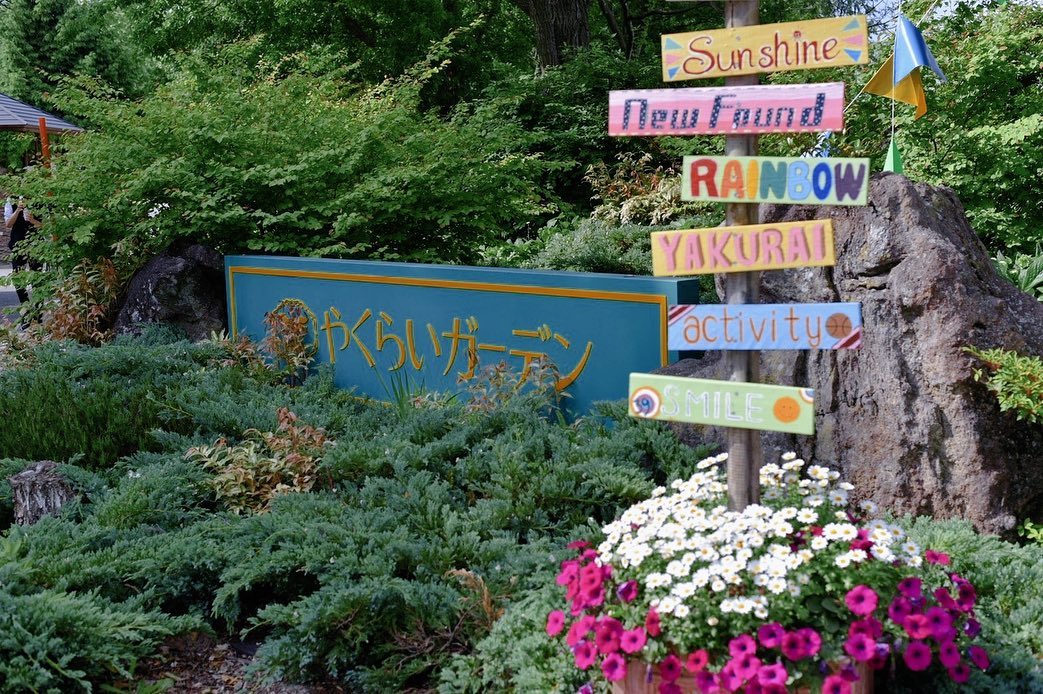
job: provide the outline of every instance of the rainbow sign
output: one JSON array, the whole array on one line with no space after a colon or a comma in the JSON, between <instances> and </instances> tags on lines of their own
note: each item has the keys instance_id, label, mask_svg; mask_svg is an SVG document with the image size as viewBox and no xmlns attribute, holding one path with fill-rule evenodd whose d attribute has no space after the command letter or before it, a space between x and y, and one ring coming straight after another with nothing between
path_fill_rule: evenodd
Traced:
<instances>
[{"instance_id":1,"label":"rainbow sign","mask_svg":"<svg viewBox=\"0 0 1043 694\"><path fill-rule=\"evenodd\" d=\"M867 205L870 172L868 158L759 157L735 156L686 156L683 163L681 198L688 201L757 202L820 205Z\"/></svg>"},{"instance_id":2,"label":"rainbow sign","mask_svg":"<svg viewBox=\"0 0 1043 694\"><path fill-rule=\"evenodd\" d=\"M734 87L614 91L609 93L609 136L716 135L827 131L843 129L844 85L841 81L819 84L738 86Z\"/></svg>"},{"instance_id":3,"label":"rainbow sign","mask_svg":"<svg viewBox=\"0 0 1043 694\"><path fill-rule=\"evenodd\" d=\"M669 347L673 350L718 350L855 349L861 346L862 338L861 304L857 303L820 303L816 304L696 305L680 305L670 307L668 330Z\"/></svg>"},{"instance_id":4,"label":"rainbow sign","mask_svg":"<svg viewBox=\"0 0 1043 694\"><path fill-rule=\"evenodd\" d=\"M749 383L686 378L642 373L631 373L629 385L629 414L637 418L652 419L802 434L814 434L814 397L811 389Z\"/></svg>"},{"instance_id":5,"label":"rainbow sign","mask_svg":"<svg viewBox=\"0 0 1043 694\"><path fill-rule=\"evenodd\" d=\"M652 233L653 274L657 276L678 276L835 265L834 240L832 221L827 219L784 223L656 232Z\"/></svg>"},{"instance_id":6,"label":"rainbow sign","mask_svg":"<svg viewBox=\"0 0 1043 694\"><path fill-rule=\"evenodd\" d=\"M865 64L869 59L867 26L865 15L843 17L662 35L661 40L663 82L671 82L695 79Z\"/></svg>"}]
</instances>

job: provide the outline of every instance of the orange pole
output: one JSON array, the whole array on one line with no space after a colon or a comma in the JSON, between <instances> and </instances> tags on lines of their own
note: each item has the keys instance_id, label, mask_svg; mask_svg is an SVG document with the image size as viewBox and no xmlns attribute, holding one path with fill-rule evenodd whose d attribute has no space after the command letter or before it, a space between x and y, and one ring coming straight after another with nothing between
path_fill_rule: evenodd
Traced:
<instances>
[{"instance_id":1,"label":"orange pole","mask_svg":"<svg viewBox=\"0 0 1043 694\"><path fill-rule=\"evenodd\" d=\"M40 116L39 121L39 130L44 167L50 168L50 150L48 134L46 124L46 118Z\"/></svg>"}]
</instances>

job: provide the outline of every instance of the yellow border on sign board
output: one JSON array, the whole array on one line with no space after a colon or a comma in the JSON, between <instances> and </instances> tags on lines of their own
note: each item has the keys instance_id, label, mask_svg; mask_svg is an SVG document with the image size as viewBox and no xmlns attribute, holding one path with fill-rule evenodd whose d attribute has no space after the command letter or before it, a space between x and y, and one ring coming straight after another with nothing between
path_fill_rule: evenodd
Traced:
<instances>
[{"instance_id":1,"label":"yellow border on sign board","mask_svg":"<svg viewBox=\"0 0 1043 694\"><path fill-rule=\"evenodd\" d=\"M456 289L467 291L480 291L571 298L576 298L658 304L660 317L661 366L668 366L668 322L667 317L668 301L666 296L653 294L604 291L556 287L543 287L539 286L422 278L372 275L243 266L228 267L229 279L229 320L233 338L238 337L235 292L235 274L240 274L356 282L408 286Z\"/></svg>"}]
</instances>

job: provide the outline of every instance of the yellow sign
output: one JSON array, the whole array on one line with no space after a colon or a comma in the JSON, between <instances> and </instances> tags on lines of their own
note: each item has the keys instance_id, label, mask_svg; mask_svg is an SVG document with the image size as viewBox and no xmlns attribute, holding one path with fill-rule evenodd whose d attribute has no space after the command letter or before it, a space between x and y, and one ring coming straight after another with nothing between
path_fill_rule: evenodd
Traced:
<instances>
[{"instance_id":1,"label":"yellow sign","mask_svg":"<svg viewBox=\"0 0 1043 694\"><path fill-rule=\"evenodd\" d=\"M832 220L823 220L689 230L652 232L653 274L657 276L676 276L783 269L800 267L831 266L835 264L834 241Z\"/></svg>"},{"instance_id":2,"label":"yellow sign","mask_svg":"<svg viewBox=\"0 0 1043 694\"><path fill-rule=\"evenodd\" d=\"M668 82L705 78L864 64L869 60L866 19L864 15L842 17L716 30L709 30L665 35L661 36L663 81Z\"/></svg>"}]
</instances>

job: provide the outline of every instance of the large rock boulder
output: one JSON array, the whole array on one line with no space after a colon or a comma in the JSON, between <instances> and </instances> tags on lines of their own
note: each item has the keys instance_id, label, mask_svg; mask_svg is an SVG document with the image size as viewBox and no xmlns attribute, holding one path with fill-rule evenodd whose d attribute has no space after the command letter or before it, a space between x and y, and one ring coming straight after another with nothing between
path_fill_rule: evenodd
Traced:
<instances>
[{"instance_id":1,"label":"large rock boulder","mask_svg":"<svg viewBox=\"0 0 1043 694\"><path fill-rule=\"evenodd\" d=\"M172 247L150 260L130 281L124 301L116 317L114 327L117 333L136 333L142 324L161 323L173 325L182 329L191 340L199 340L209 337L211 332L224 330L227 325L223 257L215 251L199 244L180 247Z\"/></svg>"},{"instance_id":2,"label":"large rock boulder","mask_svg":"<svg viewBox=\"0 0 1043 694\"><path fill-rule=\"evenodd\" d=\"M995 273L987 252L969 224L959 201L950 189L912 183L900 175L884 174L873 177L868 207L810 207L764 206L761 213L764 223L827 218L834 219L837 265L832 268L763 273L761 287L762 303L861 302L865 336L860 350L762 352L762 381L812 387L816 394L816 436L809 437L773 434L763 436L766 460L785 450L794 450L807 460L839 466L856 486L856 493L896 512L970 519L983 532L1009 533L1020 517L1039 517L1043 510L1043 426L1018 422L1012 413L1000 413L995 397L972 377L977 361L963 350L965 346L1000 347L1031 355L1043 354L1043 306ZM684 360L663 370L678 375L725 379L723 360L713 353L702 360Z\"/></svg>"}]
</instances>

